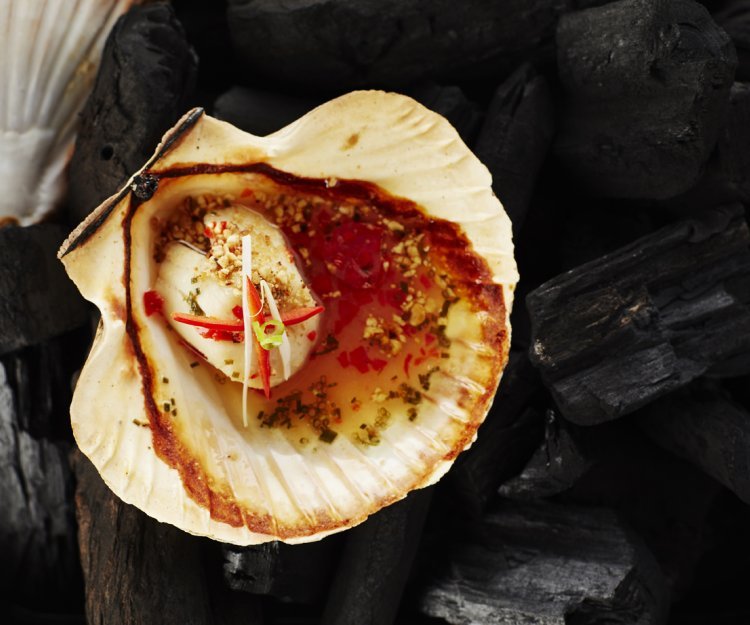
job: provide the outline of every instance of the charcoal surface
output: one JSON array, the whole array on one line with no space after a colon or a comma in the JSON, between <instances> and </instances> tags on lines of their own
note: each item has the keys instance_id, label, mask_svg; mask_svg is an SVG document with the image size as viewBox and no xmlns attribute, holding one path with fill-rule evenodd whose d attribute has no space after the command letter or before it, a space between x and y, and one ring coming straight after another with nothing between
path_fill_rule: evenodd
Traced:
<instances>
[{"instance_id":1,"label":"charcoal surface","mask_svg":"<svg viewBox=\"0 0 750 625\"><path fill-rule=\"evenodd\" d=\"M613 444L611 433L600 431L607 426L596 428L583 428L570 423L556 415L553 410L548 410L545 422L544 438L520 473L503 484L498 491L505 497L516 499L532 499L549 497L565 492L602 459L602 455L612 450Z\"/></svg>"},{"instance_id":2,"label":"charcoal surface","mask_svg":"<svg viewBox=\"0 0 750 625\"><path fill-rule=\"evenodd\" d=\"M731 39L735 47L738 59L738 64L735 78L739 81L750 81L750 0L730 0L726 7L716 14L714 18L719 26L724 29Z\"/></svg>"},{"instance_id":3,"label":"charcoal surface","mask_svg":"<svg viewBox=\"0 0 750 625\"><path fill-rule=\"evenodd\" d=\"M697 182L716 142L721 122L725 114L737 60L731 40L712 20L705 8L691 0L621 0L602 6L564 15L557 26L557 45L559 76L566 96L555 151L562 164L592 193L606 197L660 199L672 197L688 189Z\"/></svg>"},{"instance_id":4,"label":"charcoal surface","mask_svg":"<svg viewBox=\"0 0 750 625\"><path fill-rule=\"evenodd\" d=\"M432 489L424 489L413 492L405 499L379 511L360 525L347 532L343 554L332 585L320 625L391 625L394 621L405 585L412 566L432 495Z\"/></svg>"},{"instance_id":5,"label":"charcoal surface","mask_svg":"<svg viewBox=\"0 0 750 625\"><path fill-rule=\"evenodd\" d=\"M104 483L93 465L78 451L73 460L77 480L76 503L81 561L85 584L87 622L91 625L141 625L148 623L183 625L200 625L213 623L200 555L200 540L185 533L170 525L162 524L114 496Z\"/></svg>"},{"instance_id":6,"label":"charcoal surface","mask_svg":"<svg viewBox=\"0 0 750 625\"><path fill-rule=\"evenodd\" d=\"M531 64L525 64L496 89L475 145L475 153L491 172L493 179L493 190L500 199L513 224L514 232L518 233L523 223L540 170L551 144L555 129L555 114L550 91L546 78L538 73Z\"/></svg>"},{"instance_id":7,"label":"charcoal surface","mask_svg":"<svg viewBox=\"0 0 750 625\"><path fill-rule=\"evenodd\" d=\"M551 44L557 17L569 4L568 0L510 0L500 3L489 0L473 0L457 3L447 0L290 0L281 4L274 0L230 0L228 12L229 27L236 52L253 74L282 85L303 85L313 90L341 90L361 86L396 87L427 78L461 79L503 75L540 48Z\"/></svg>"},{"instance_id":8,"label":"charcoal surface","mask_svg":"<svg viewBox=\"0 0 750 625\"><path fill-rule=\"evenodd\" d=\"M467 451L463 452L439 486L442 495L448 497L454 507L458 502L462 511L478 517L496 495L498 486L505 480L518 473L538 445L543 433L543 416L539 400L544 394L539 376L531 366L526 353L516 351L511 354L492 407L478 431L477 439Z\"/></svg>"},{"instance_id":9,"label":"charcoal surface","mask_svg":"<svg viewBox=\"0 0 750 625\"><path fill-rule=\"evenodd\" d=\"M77 574L77 551L72 502L72 479L67 460L69 446L65 443L36 438L20 427L18 409L18 385L13 372L6 369L14 360L6 356L0 364L0 552L3 556L0 571L0 597L4 596L17 605L51 612L73 608L76 604L79 578ZM46 401L54 400L43 386L36 391L46 395Z\"/></svg>"},{"instance_id":10,"label":"charcoal surface","mask_svg":"<svg viewBox=\"0 0 750 625\"><path fill-rule=\"evenodd\" d=\"M195 80L197 60L169 3L157 3L133 8L118 21L108 37L94 88L81 114L82 121L70 169L69 221L79 223L105 199L117 191L135 171L141 167L154 152L162 136L186 111Z\"/></svg>"},{"instance_id":11,"label":"charcoal surface","mask_svg":"<svg viewBox=\"0 0 750 625\"><path fill-rule=\"evenodd\" d=\"M601 447L595 463L567 490L554 497L555 501L613 509L642 538L657 561L669 587L673 600L689 591L696 567L708 547L705 530L707 519L717 499L725 489L713 479L687 462L666 452L647 437L631 418L593 427L588 442ZM608 433L610 444L599 435L603 431ZM584 446L584 450L591 454L593 450Z\"/></svg>"},{"instance_id":12,"label":"charcoal surface","mask_svg":"<svg viewBox=\"0 0 750 625\"><path fill-rule=\"evenodd\" d=\"M86 323L88 319L88 306L66 274L56 255L66 235L66 228L53 224L38 224L30 227L8 226L0 229L0 355L31 345L35 345Z\"/></svg>"},{"instance_id":13,"label":"charcoal surface","mask_svg":"<svg viewBox=\"0 0 750 625\"><path fill-rule=\"evenodd\" d=\"M215 116L257 136L265 136L274 132L294 121L322 102L322 100L310 97L293 96L260 89L255 89L239 86L234 86L216 99L213 112Z\"/></svg>"},{"instance_id":14,"label":"charcoal surface","mask_svg":"<svg viewBox=\"0 0 750 625\"><path fill-rule=\"evenodd\" d=\"M717 385L700 379L679 392L668 395L638 412L638 423L655 442L669 451L695 465L727 487L746 503L750 503L750 413L736 403Z\"/></svg>"},{"instance_id":15,"label":"charcoal surface","mask_svg":"<svg viewBox=\"0 0 750 625\"><path fill-rule=\"evenodd\" d=\"M716 150L716 160L718 164L719 175L735 198L746 202L750 201L750 152L747 148L750 143L750 84L735 82L730 93L730 101L724 125L720 132Z\"/></svg>"},{"instance_id":16,"label":"charcoal surface","mask_svg":"<svg viewBox=\"0 0 750 625\"><path fill-rule=\"evenodd\" d=\"M420 600L420 609L427 616L442 619L450 624L515 625L522 623L550 625L598 623L635 624L657 624L666 622L667 593L662 577L652 556L638 538L610 510L544 503L506 503L496 511L485 516L470 538L468 532L451 547L450 564L425 588Z\"/></svg>"},{"instance_id":17,"label":"charcoal surface","mask_svg":"<svg viewBox=\"0 0 750 625\"><path fill-rule=\"evenodd\" d=\"M681 387L704 373L725 376L747 373L750 348L750 238L742 206L731 204L667 226L595 261L584 264L541 285L526 298L532 325L530 356L565 417L576 423L588 425L615 419Z\"/></svg>"},{"instance_id":18,"label":"charcoal surface","mask_svg":"<svg viewBox=\"0 0 750 625\"><path fill-rule=\"evenodd\" d=\"M307 604L323 600L331 580L339 544L338 537L330 537L321 541L297 545L289 545L276 541L248 547L222 546L224 561L223 569L226 582L230 589L258 595L268 595L283 601Z\"/></svg>"}]
</instances>

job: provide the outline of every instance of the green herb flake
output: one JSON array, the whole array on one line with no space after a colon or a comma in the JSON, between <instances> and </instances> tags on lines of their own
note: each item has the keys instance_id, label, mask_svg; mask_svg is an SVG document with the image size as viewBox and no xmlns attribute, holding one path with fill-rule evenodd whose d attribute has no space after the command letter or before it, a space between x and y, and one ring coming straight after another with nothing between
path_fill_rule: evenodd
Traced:
<instances>
[{"instance_id":1,"label":"green herb flake","mask_svg":"<svg viewBox=\"0 0 750 625\"><path fill-rule=\"evenodd\" d=\"M330 444L335 440L338 435L338 433L334 431L329 429L324 429L319 436L319 440L325 443Z\"/></svg>"}]
</instances>

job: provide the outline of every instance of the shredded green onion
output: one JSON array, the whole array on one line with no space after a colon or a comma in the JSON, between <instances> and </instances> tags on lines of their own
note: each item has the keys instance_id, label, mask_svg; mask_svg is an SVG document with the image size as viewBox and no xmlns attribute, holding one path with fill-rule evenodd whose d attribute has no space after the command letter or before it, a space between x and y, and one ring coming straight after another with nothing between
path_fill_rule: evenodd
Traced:
<instances>
[{"instance_id":1,"label":"shredded green onion","mask_svg":"<svg viewBox=\"0 0 750 625\"><path fill-rule=\"evenodd\" d=\"M267 351L282 344L285 327L281 320L270 319L261 324L254 320L252 324L253 329L261 347Z\"/></svg>"}]
</instances>

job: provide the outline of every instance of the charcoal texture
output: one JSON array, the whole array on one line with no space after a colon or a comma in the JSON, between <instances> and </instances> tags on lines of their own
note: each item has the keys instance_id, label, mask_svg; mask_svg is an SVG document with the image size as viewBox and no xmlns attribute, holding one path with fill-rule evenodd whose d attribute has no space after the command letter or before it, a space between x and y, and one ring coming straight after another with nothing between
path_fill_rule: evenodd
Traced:
<instances>
[{"instance_id":1,"label":"charcoal texture","mask_svg":"<svg viewBox=\"0 0 750 625\"><path fill-rule=\"evenodd\" d=\"M750 503L750 414L714 384L701 380L676 393L663 398L638 412L638 423L651 438L662 447L697 466L731 490L746 503Z\"/></svg>"},{"instance_id":2,"label":"charcoal texture","mask_svg":"<svg viewBox=\"0 0 750 625\"><path fill-rule=\"evenodd\" d=\"M65 238L66 230L61 226L50 224L40 224L29 227L9 226L0 229L0 355L48 340L87 323L89 308L67 276L56 256L57 251Z\"/></svg>"},{"instance_id":3,"label":"charcoal texture","mask_svg":"<svg viewBox=\"0 0 750 625\"><path fill-rule=\"evenodd\" d=\"M291 0L281 4L274 0L229 0L228 18L233 44L238 55L253 73L284 85L303 85L315 90L331 89L338 90L361 86L396 87L427 78L463 79L484 76L501 76L542 47L551 45L556 18L569 4L568 0L510 0L500 3L489 0L473 0L457 3L446 0Z\"/></svg>"},{"instance_id":4,"label":"charcoal texture","mask_svg":"<svg viewBox=\"0 0 750 625\"><path fill-rule=\"evenodd\" d=\"M750 0L731 0L721 11L714 16L717 23L730 37L735 47L738 59L738 64L735 77L739 81L750 81Z\"/></svg>"},{"instance_id":5,"label":"charcoal texture","mask_svg":"<svg viewBox=\"0 0 750 625\"><path fill-rule=\"evenodd\" d=\"M720 178L729 191L724 193L724 197L732 197L746 202L750 202L750 152L747 148L750 143L750 84L736 82L732 87L730 95L730 101L724 125L720 132L716 150L716 159L718 172L714 174Z\"/></svg>"},{"instance_id":6,"label":"charcoal texture","mask_svg":"<svg viewBox=\"0 0 750 625\"><path fill-rule=\"evenodd\" d=\"M513 224L514 232L518 233L524 220L539 173L552 141L555 130L555 114L550 91L546 78L538 73L530 64L525 64L496 89L475 146L475 152L480 160L488 167L492 175L494 192L500 199Z\"/></svg>"},{"instance_id":7,"label":"charcoal texture","mask_svg":"<svg viewBox=\"0 0 750 625\"><path fill-rule=\"evenodd\" d=\"M107 487L90 461L78 452L74 460L77 481L76 502L81 560L86 588L86 613L88 625L143 625L152 623L182 625L200 625L213 623L200 555L200 541L170 525L162 524L114 496Z\"/></svg>"},{"instance_id":8,"label":"charcoal texture","mask_svg":"<svg viewBox=\"0 0 750 625\"><path fill-rule=\"evenodd\" d=\"M601 623L626 624L657 624L666 622L667 593L662 577L650 553L637 537L609 510L542 503L508 503L497 511L487 515L470 540L465 537L451 548L450 566L427 585L420 600L420 609L425 615L442 619L450 624L515 625L522 623L549 625Z\"/></svg>"},{"instance_id":9,"label":"charcoal texture","mask_svg":"<svg viewBox=\"0 0 750 625\"><path fill-rule=\"evenodd\" d=\"M359 526L348 532L342 558L332 585L321 622L322 625L391 625L394 621L405 585L413 563L432 494L431 489L414 491L405 499L378 512Z\"/></svg>"},{"instance_id":10,"label":"charcoal texture","mask_svg":"<svg viewBox=\"0 0 750 625\"><path fill-rule=\"evenodd\" d=\"M573 486L586 472L597 464L607 449L611 449L611 444L604 444L606 439L592 435L593 428L584 429L568 422L555 415L554 411L549 410L547 414L544 439L519 474L502 485L499 491L505 497L517 499L533 499L553 496L564 492Z\"/></svg>"},{"instance_id":11,"label":"charcoal texture","mask_svg":"<svg viewBox=\"0 0 750 625\"><path fill-rule=\"evenodd\" d=\"M259 595L268 595L287 602L304 603L312 603L323 599L330 583L333 572L339 542L338 537L332 537L321 541L299 545L289 545L275 541L248 547L223 546L224 563L223 567L226 583L231 589Z\"/></svg>"},{"instance_id":12,"label":"charcoal texture","mask_svg":"<svg viewBox=\"0 0 750 625\"><path fill-rule=\"evenodd\" d=\"M105 199L116 192L134 172L138 170L154 152L163 135L186 111L195 80L197 60L170 5L165 2L133 8L116 23L107 40L95 86L81 114L82 121L70 169L70 222L77 223L82 220Z\"/></svg>"},{"instance_id":13,"label":"charcoal texture","mask_svg":"<svg viewBox=\"0 0 750 625\"><path fill-rule=\"evenodd\" d=\"M714 147L725 111L737 61L731 39L713 22L706 9L691 0L621 0L603 6L563 15L556 30L559 74L565 94L565 103L555 149L558 158L592 193L606 197L660 199L669 198L685 191L697 182Z\"/></svg>"},{"instance_id":14,"label":"charcoal texture","mask_svg":"<svg viewBox=\"0 0 750 625\"><path fill-rule=\"evenodd\" d=\"M310 97L299 97L258 89L252 89L240 86L234 86L217 98L214 104L213 115L257 136L265 136L274 132L294 121L322 102L318 99Z\"/></svg>"},{"instance_id":15,"label":"charcoal texture","mask_svg":"<svg viewBox=\"0 0 750 625\"><path fill-rule=\"evenodd\" d=\"M13 372L6 369L12 359L6 357L0 364L0 549L3 564L0 568L0 597L5 596L17 604L49 611L63 610L75 604L78 576L72 498L72 477L67 463L68 444L35 437L21 428L19 420L19 390ZM36 391L48 401L54 401L41 386Z\"/></svg>"},{"instance_id":16,"label":"charcoal texture","mask_svg":"<svg viewBox=\"0 0 750 625\"><path fill-rule=\"evenodd\" d=\"M586 425L607 421L628 413L706 373L719 376L739 375L748 371L750 360L750 238L742 206L726 206L666 227L619 250L554 278L528 295L527 303L532 325L531 361L539 368L562 413L573 422Z\"/></svg>"}]
</instances>

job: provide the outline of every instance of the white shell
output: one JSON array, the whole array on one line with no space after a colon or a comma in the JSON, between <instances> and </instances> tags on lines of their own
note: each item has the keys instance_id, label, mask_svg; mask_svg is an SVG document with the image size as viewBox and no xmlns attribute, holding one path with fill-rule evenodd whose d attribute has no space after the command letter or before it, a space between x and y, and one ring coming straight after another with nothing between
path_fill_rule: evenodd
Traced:
<instances>
[{"instance_id":1,"label":"white shell","mask_svg":"<svg viewBox=\"0 0 750 625\"><path fill-rule=\"evenodd\" d=\"M64 170L72 150L79 113L91 89L106 38L116 19L132 4L134 0L1 0L0 5L0 190L0 218L15 218L23 225L38 221L59 202L64 191Z\"/></svg>"},{"instance_id":2,"label":"white shell","mask_svg":"<svg viewBox=\"0 0 750 625\"><path fill-rule=\"evenodd\" d=\"M132 194L127 187L95 211L70 237L59 254L84 296L101 308L102 326L79 380L71 410L74 434L82 451L90 457L115 494L155 517L190 532L241 545L279 539L294 543L314 540L359 523L381 507L404 497L410 490L434 483L447 471L458 453L471 444L492 400L507 356L510 334L508 317L518 276L514 259L510 222L491 189L490 175L444 119L405 96L372 91L351 93L321 106L269 137L254 137L193 110L166 136L158 153L144 169L153 175L194 164L229 164L266 163L280 171L311 178L365 180L376 184L390 194L415 201L429 215L458 224L478 254L484 258L504 303L504 318L493 319L460 303L451 309L446 333L453 341L446 365L434 377L424 411L415 422L398 418L383 431L381 445L361 447L342 434L331 443L298 447L279 428L243 428L237 414L241 394L216 385L207 367L188 368L191 358L156 321L127 299L125 283L128 274L130 293L143 293L154 281L149 218L190 194L204 192L208 184L216 184L216 193L240 193L244 174L216 176L188 175L171 184L160 186L155 196L130 213ZM154 453L155 440L144 404L145 370L137 364L129 328L134 329L149 363L153 397L172 392L179 402L179 418L168 425L170 433L193 461L189 468L174 469L168 452ZM229 502L242 510L236 524L216 519L218 509ZM185 470L198 475L187 493ZM130 268L123 231L132 242ZM169 379L169 388L158 385L162 376Z\"/></svg>"}]
</instances>

